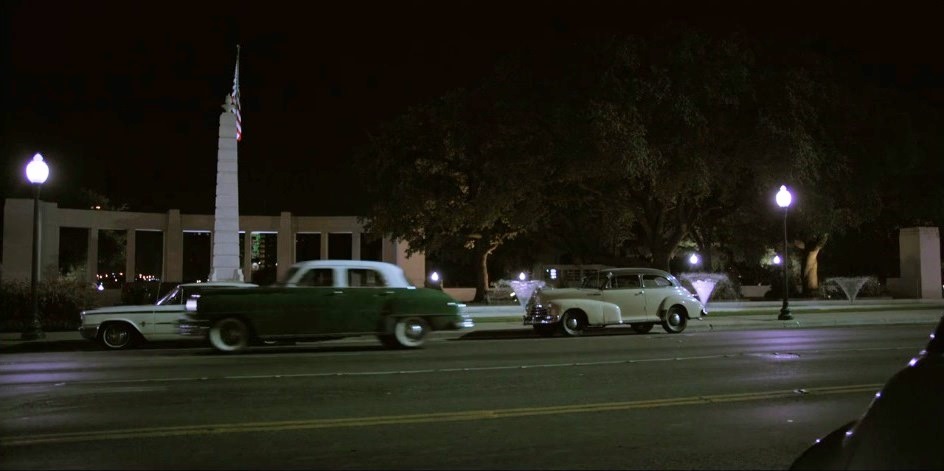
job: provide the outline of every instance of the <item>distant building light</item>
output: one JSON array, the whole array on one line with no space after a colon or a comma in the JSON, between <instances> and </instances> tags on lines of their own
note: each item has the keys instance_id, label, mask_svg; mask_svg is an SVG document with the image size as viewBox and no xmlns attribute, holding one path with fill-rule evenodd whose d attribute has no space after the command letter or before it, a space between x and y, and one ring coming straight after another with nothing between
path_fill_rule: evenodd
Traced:
<instances>
[{"instance_id":1,"label":"distant building light","mask_svg":"<svg viewBox=\"0 0 944 471\"><path fill-rule=\"evenodd\" d=\"M550 279L555 280L557 279L557 274L558 276L557 269L555 268L551 268L549 272L550 278Z\"/></svg>"}]
</instances>

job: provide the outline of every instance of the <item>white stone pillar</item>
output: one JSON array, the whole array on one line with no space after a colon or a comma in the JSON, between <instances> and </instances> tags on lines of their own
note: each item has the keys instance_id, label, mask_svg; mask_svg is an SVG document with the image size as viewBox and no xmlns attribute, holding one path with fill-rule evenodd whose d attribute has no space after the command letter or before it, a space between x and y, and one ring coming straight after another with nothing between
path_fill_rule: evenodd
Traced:
<instances>
[{"instance_id":1,"label":"white stone pillar","mask_svg":"<svg viewBox=\"0 0 944 471\"><path fill-rule=\"evenodd\" d=\"M293 222L293 217L291 213L284 211L280 213L279 226L277 237L277 279L282 280L289 269L295 262L296 253L295 240L295 228Z\"/></svg>"},{"instance_id":2,"label":"white stone pillar","mask_svg":"<svg viewBox=\"0 0 944 471\"><path fill-rule=\"evenodd\" d=\"M244 280L248 282L252 279L252 232L246 229L244 236L243 249L243 262L242 267Z\"/></svg>"},{"instance_id":3,"label":"white stone pillar","mask_svg":"<svg viewBox=\"0 0 944 471\"><path fill-rule=\"evenodd\" d=\"M98 281L97 277L98 271L98 253L99 235L97 227L92 227L88 229L87 248L87 276L88 280L94 283Z\"/></svg>"},{"instance_id":4,"label":"white stone pillar","mask_svg":"<svg viewBox=\"0 0 944 471\"><path fill-rule=\"evenodd\" d=\"M239 262L239 238L238 177L236 127L236 118L232 110L232 98L227 95L224 111L221 115L219 129L216 198L210 281L243 281L243 275Z\"/></svg>"},{"instance_id":5,"label":"white stone pillar","mask_svg":"<svg viewBox=\"0 0 944 471\"><path fill-rule=\"evenodd\" d=\"M940 236L938 227L912 227L901 229L899 234L901 282L903 294L921 299L942 299Z\"/></svg>"},{"instance_id":6,"label":"white stone pillar","mask_svg":"<svg viewBox=\"0 0 944 471\"><path fill-rule=\"evenodd\" d=\"M135 281L136 275L136 229L126 229L126 245L125 282L131 282Z\"/></svg>"},{"instance_id":7,"label":"white stone pillar","mask_svg":"<svg viewBox=\"0 0 944 471\"><path fill-rule=\"evenodd\" d=\"M181 222L181 215L179 209L173 209L168 211L167 216L166 228L164 232L163 243L163 252L164 256L162 274L162 281L169 282L178 282L182 281L183 248L183 236Z\"/></svg>"}]
</instances>

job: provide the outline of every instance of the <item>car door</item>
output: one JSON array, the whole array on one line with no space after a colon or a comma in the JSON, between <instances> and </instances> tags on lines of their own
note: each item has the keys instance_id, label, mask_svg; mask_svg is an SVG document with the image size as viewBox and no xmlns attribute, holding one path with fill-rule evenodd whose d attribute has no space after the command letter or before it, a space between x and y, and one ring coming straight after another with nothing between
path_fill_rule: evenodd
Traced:
<instances>
[{"instance_id":1,"label":"car door","mask_svg":"<svg viewBox=\"0 0 944 471\"><path fill-rule=\"evenodd\" d=\"M260 335L291 336L320 335L337 332L337 328L340 296L344 293L340 281L343 270L327 267L316 267L305 272L294 286L285 287L272 294L272 299L269 304L278 308L259 316L257 323L266 325L260 327Z\"/></svg>"},{"instance_id":2,"label":"car door","mask_svg":"<svg viewBox=\"0 0 944 471\"><path fill-rule=\"evenodd\" d=\"M664 276L657 274L643 274L643 288L645 292L646 303L650 307L649 318L654 321L659 320L658 315L658 308L663 305L664 300L676 291L672 282Z\"/></svg>"},{"instance_id":3,"label":"car door","mask_svg":"<svg viewBox=\"0 0 944 471\"><path fill-rule=\"evenodd\" d=\"M647 319L647 303L639 273L614 273L610 278L603 291L603 301L617 305L620 309L620 319L606 319L607 324L622 322L627 323Z\"/></svg>"},{"instance_id":4,"label":"car door","mask_svg":"<svg viewBox=\"0 0 944 471\"><path fill-rule=\"evenodd\" d=\"M381 324L380 318L384 311L384 306L390 298L396 294L396 289L390 288L379 271L369 268L352 267L344 270L345 282L344 288L336 288L334 300L335 311L332 316L332 322L333 332L342 333L362 333L377 332Z\"/></svg>"},{"instance_id":5,"label":"car door","mask_svg":"<svg viewBox=\"0 0 944 471\"><path fill-rule=\"evenodd\" d=\"M184 311L183 299L194 293L187 290L182 286L177 286L168 296L161 300L161 304L154 306L147 315L147 320L141 323L141 332L148 340L164 340L177 338L177 321Z\"/></svg>"}]
</instances>

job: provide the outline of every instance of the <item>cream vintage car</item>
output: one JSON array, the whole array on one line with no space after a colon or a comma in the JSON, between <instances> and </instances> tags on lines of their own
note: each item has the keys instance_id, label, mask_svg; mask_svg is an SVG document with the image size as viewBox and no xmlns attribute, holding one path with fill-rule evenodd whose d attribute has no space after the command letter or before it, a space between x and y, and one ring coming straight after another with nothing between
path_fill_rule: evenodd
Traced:
<instances>
[{"instance_id":1,"label":"cream vintage car","mask_svg":"<svg viewBox=\"0 0 944 471\"><path fill-rule=\"evenodd\" d=\"M192 296L211 290L256 287L256 284L239 282L204 282L202 283L186 283L178 285L151 305L120 305L82 311L80 315L81 323L79 331L84 338L100 342L105 348L115 350L129 348L142 341L186 340L192 338L179 335L177 327L179 318L185 313L185 301Z\"/></svg>"},{"instance_id":2,"label":"cream vintage car","mask_svg":"<svg viewBox=\"0 0 944 471\"><path fill-rule=\"evenodd\" d=\"M638 333L648 333L655 324L660 324L668 333L681 333L685 328L689 320L708 315L704 305L672 275L665 271L647 268L615 268L601 270L593 275L585 278L579 288L549 289L538 290L528 302L523 320L525 325L531 325L537 333L543 336L551 336L558 331L568 336L580 336L587 328L610 326L630 326Z\"/></svg>"}]
</instances>

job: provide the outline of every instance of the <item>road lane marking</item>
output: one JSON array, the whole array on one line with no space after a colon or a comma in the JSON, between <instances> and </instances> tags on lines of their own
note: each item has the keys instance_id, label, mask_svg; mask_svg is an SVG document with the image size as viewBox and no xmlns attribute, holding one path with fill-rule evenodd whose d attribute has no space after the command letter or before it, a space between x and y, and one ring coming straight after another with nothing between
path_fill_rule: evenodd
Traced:
<instances>
[{"instance_id":1,"label":"road lane marking","mask_svg":"<svg viewBox=\"0 0 944 471\"><path fill-rule=\"evenodd\" d=\"M175 382L221 380L245 380L358 376L379 376L409 374L421 374L490 371L545 368L577 367L648 363L676 361L692 361L747 357L765 357L777 352L741 352L727 354L616 360L608 360L593 362L572 362L541 364L527 364L494 366L437 368L410 370L393 370L350 372L290 373L259 375L235 375L211 377L207 376L194 377L123 379L109 380L64 381L60 378L47 381L11 381L11 376L26 375L26 371L9 374L0 371L0 384L11 386L19 386L60 383L71 386L80 385L92 385ZM914 347L872 347L868 348L844 349L825 349L809 351L801 351L800 354L871 351L904 350L914 351Z\"/></svg>"},{"instance_id":2,"label":"road lane marking","mask_svg":"<svg viewBox=\"0 0 944 471\"><path fill-rule=\"evenodd\" d=\"M843 394L864 393L875 393L883 384L862 384L830 387L804 388L801 395L797 389L759 392L693 396L676 398L588 404L464 411L401 415L286 421L177 426L45 434L0 436L0 445L5 447L112 440L224 434L231 433L265 432L354 427L469 421L565 414L605 412L637 409L737 402Z\"/></svg>"}]
</instances>

